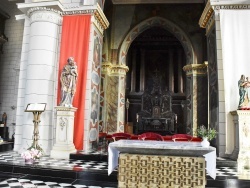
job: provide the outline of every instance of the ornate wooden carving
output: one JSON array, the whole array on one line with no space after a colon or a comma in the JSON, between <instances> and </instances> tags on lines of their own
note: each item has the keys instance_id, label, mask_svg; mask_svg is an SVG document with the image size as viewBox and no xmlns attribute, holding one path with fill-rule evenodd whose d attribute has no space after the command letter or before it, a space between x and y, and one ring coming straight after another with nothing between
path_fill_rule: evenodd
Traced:
<instances>
[{"instance_id":1,"label":"ornate wooden carving","mask_svg":"<svg viewBox=\"0 0 250 188\"><path fill-rule=\"evenodd\" d=\"M158 71L155 71L155 74L153 78L153 88L151 92L150 93L147 89L142 96L142 108L140 112L138 114L139 116L137 124L137 133L139 134L150 131L165 134L171 134L175 132L176 132L176 128L175 123L176 114L172 112L172 97L169 91L167 90L166 90L162 92L160 80L161 82L161 80L158 74Z\"/></svg>"}]
</instances>

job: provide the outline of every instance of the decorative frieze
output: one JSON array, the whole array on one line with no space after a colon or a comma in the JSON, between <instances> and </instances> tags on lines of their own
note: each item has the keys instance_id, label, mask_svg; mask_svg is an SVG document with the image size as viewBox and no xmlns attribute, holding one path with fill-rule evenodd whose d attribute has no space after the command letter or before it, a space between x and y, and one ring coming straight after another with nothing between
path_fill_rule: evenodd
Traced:
<instances>
[{"instance_id":1,"label":"decorative frieze","mask_svg":"<svg viewBox=\"0 0 250 188\"><path fill-rule=\"evenodd\" d=\"M95 9L88 9L84 10L77 10L65 11L64 10L63 15L68 15L83 14L93 14L95 11Z\"/></svg>"},{"instance_id":2,"label":"decorative frieze","mask_svg":"<svg viewBox=\"0 0 250 188\"><path fill-rule=\"evenodd\" d=\"M97 22L94 21L94 23L98 29L99 29L102 34L103 32L103 30L107 29L109 25L109 23L107 19L100 6L97 4L98 5L91 9L79 10L65 11L64 10L63 15L67 15L82 14L89 14L94 15L94 19L95 18Z\"/></svg>"},{"instance_id":3,"label":"decorative frieze","mask_svg":"<svg viewBox=\"0 0 250 188\"><path fill-rule=\"evenodd\" d=\"M214 11L210 3L210 1L208 1L205 8L199 21L199 23L200 27L205 28L206 28L207 24L211 17Z\"/></svg>"},{"instance_id":4,"label":"decorative frieze","mask_svg":"<svg viewBox=\"0 0 250 188\"><path fill-rule=\"evenodd\" d=\"M37 11L42 11L42 12L46 11L53 12L60 15L62 14L62 12L52 8L44 7L32 7L34 8L30 8L27 12L27 16L28 14L29 18L32 14L33 13Z\"/></svg>"},{"instance_id":5,"label":"decorative frieze","mask_svg":"<svg viewBox=\"0 0 250 188\"><path fill-rule=\"evenodd\" d=\"M33 12L30 17L30 22L31 24L35 22L41 22L41 21L45 22L49 22L59 25L63 24L62 23L62 18L59 14L52 12L47 12L41 11L43 12L38 11L40 12Z\"/></svg>"},{"instance_id":6,"label":"decorative frieze","mask_svg":"<svg viewBox=\"0 0 250 188\"><path fill-rule=\"evenodd\" d=\"M233 9L231 10L240 9L250 9L250 5L249 4L241 5L243 4L239 5L241 4L237 4L235 5L212 5L212 6L214 10L227 9Z\"/></svg>"},{"instance_id":7,"label":"decorative frieze","mask_svg":"<svg viewBox=\"0 0 250 188\"><path fill-rule=\"evenodd\" d=\"M206 75L207 73L207 68L208 64L206 63L202 63L204 64L192 64L184 66L183 69L186 73L187 76L194 75L192 76L199 75Z\"/></svg>"},{"instance_id":8,"label":"decorative frieze","mask_svg":"<svg viewBox=\"0 0 250 188\"><path fill-rule=\"evenodd\" d=\"M215 5L213 2L207 1L206 7L205 8L199 21L199 24L201 28L207 28L207 33L208 33L211 27L214 23L214 16L213 16L215 11L219 11L221 9L227 9L235 10L240 9L238 10L245 9L250 9L250 4L233 4L225 5L226 4L218 5L218 3Z\"/></svg>"},{"instance_id":9,"label":"decorative frieze","mask_svg":"<svg viewBox=\"0 0 250 188\"><path fill-rule=\"evenodd\" d=\"M82 10L78 10L64 11L62 12L58 10L52 8L46 7L35 7L31 8L27 11L27 15L30 17L32 22L39 21L49 21L57 24L61 24L62 20L58 17L60 16L60 17L64 15L74 15L85 14L89 14L93 15L95 19L94 18L93 22L100 32L103 34L103 31L108 28L109 24L108 20L107 19L100 6L97 3L97 6L91 6L94 8ZM78 7L76 8L81 8L79 7ZM39 15L38 13L39 11Z\"/></svg>"}]
</instances>

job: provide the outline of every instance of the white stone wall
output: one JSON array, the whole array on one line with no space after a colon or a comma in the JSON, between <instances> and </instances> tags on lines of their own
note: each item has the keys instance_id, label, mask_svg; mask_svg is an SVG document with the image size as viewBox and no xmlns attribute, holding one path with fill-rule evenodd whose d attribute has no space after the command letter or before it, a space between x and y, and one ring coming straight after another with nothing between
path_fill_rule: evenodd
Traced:
<instances>
[{"instance_id":1,"label":"white stone wall","mask_svg":"<svg viewBox=\"0 0 250 188\"><path fill-rule=\"evenodd\" d=\"M21 51L20 55L21 55L19 68L20 67L19 72L20 70L19 77L18 87L17 98L17 103L16 122L15 137L15 141L14 150L17 151L22 148L22 142L23 122L24 108L25 110L24 101L26 77L26 70L28 59L29 46L30 28L30 23L28 19L26 18L24 22L23 37L23 42Z\"/></svg>"},{"instance_id":2,"label":"white stone wall","mask_svg":"<svg viewBox=\"0 0 250 188\"><path fill-rule=\"evenodd\" d=\"M218 85L219 97L218 95L219 101L219 115L218 130L219 134L218 136L219 142L218 144L219 156L225 156L226 152L226 133L225 110L225 102L224 89L223 62L222 51L221 38L220 21L219 12L216 11L215 13L215 17L216 37L216 42L217 52L216 50L217 55L218 75Z\"/></svg>"},{"instance_id":3,"label":"white stone wall","mask_svg":"<svg viewBox=\"0 0 250 188\"><path fill-rule=\"evenodd\" d=\"M15 130L16 116L17 98L17 94L20 66L21 52L23 36L24 21L16 21L15 15L22 14L16 7L16 2L9 2L7 7L2 8L10 15L10 19L6 19L5 26L4 34L8 37L8 41L3 46L3 54L0 55L1 59L0 62L0 91L1 89L0 96L0 115L4 112L6 112L8 117L7 120L7 125L9 128L9 137L11 138ZM5 4L1 2L1 8ZM1 120L1 115L0 119Z\"/></svg>"}]
</instances>

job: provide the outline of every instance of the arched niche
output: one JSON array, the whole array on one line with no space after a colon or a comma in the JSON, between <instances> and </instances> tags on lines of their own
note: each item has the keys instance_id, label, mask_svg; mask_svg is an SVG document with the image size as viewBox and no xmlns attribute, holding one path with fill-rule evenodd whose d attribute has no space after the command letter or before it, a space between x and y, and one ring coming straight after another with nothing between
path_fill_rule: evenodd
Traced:
<instances>
[{"instance_id":1,"label":"arched niche","mask_svg":"<svg viewBox=\"0 0 250 188\"><path fill-rule=\"evenodd\" d=\"M129 32L122 42L121 47L119 53L119 64L124 65L126 65L126 59L128 50L131 44L134 40L137 37L143 32L148 29L156 26L161 27L165 29L171 33L179 40L183 47L185 52L186 58L186 64L196 64L196 59L195 59L193 47L190 40L182 29L175 24L170 21L160 17L153 17L143 21L137 25L132 29Z\"/></svg>"}]
</instances>

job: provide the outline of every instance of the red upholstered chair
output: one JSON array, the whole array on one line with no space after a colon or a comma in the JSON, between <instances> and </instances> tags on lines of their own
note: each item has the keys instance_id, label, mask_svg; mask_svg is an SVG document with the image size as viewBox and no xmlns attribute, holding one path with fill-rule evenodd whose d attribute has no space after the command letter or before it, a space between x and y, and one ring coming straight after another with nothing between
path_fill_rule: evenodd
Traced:
<instances>
[{"instance_id":1,"label":"red upholstered chair","mask_svg":"<svg viewBox=\"0 0 250 188\"><path fill-rule=\"evenodd\" d=\"M192 136L188 134L176 134L172 136L172 138L174 142L183 141L190 141L192 138Z\"/></svg>"},{"instance_id":2,"label":"red upholstered chair","mask_svg":"<svg viewBox=\"0 0 250 188\"><path fill-rule=\"evenodd\" d=\"M130 140L138 140L138 135L131 135Z\"/></svg>"},{"instance_id":3,"label":"red upholstered chair","mask_svg":"<svg viewBox=\"0 0 250 188\"><path fill-rule=\"evenodd\" d=\"M112 137L112 135L108 134L106 136L106 140L108 144L109 144L109 143L114 141Z\"/></svg>"},{"instance_id":4,"label":"red upholstered chair","mask_svg":"<svg viewBox=\"0 0 250 188\"><path fill-rule=\"evenodd\" d=\"M141 140L151 140L164 141L163 137L159 134L151 132L146 132L148 133L144 133L138 136L138 139Z\"/></svg>"},{"instance_id":5,"label":"red upholstered chair","mask_svg":"<svg viewBox=\"0 0 250 188\"><path fill-rule=\"evenodd\" d=\"M111 135L113 136L112 137L114 141L117 141L123 139L130 139L131 135L127 133L115 133Z\"/></svg>"},{"instance_id":6,"label":"red upholstered chair","mask_svg":"<svg viewBox=\"0 0 250 188\"><path fill-rule=\"evenodd\" d=\"M192 137L190 141L193 142L201 142L203 140L201 138L197 137Z\"/></svg>"},{"instance_id":7,"label":"red upholstered chair","mask_svg":"<svg viewBox=\"0 0 250 188\"><path fill-rule=\"evenodd\" d=\"M170 135L165 135L167 136L162 136L165 142L166 141L173 141L172 136Z\"/></svg>"}]
</instances>

